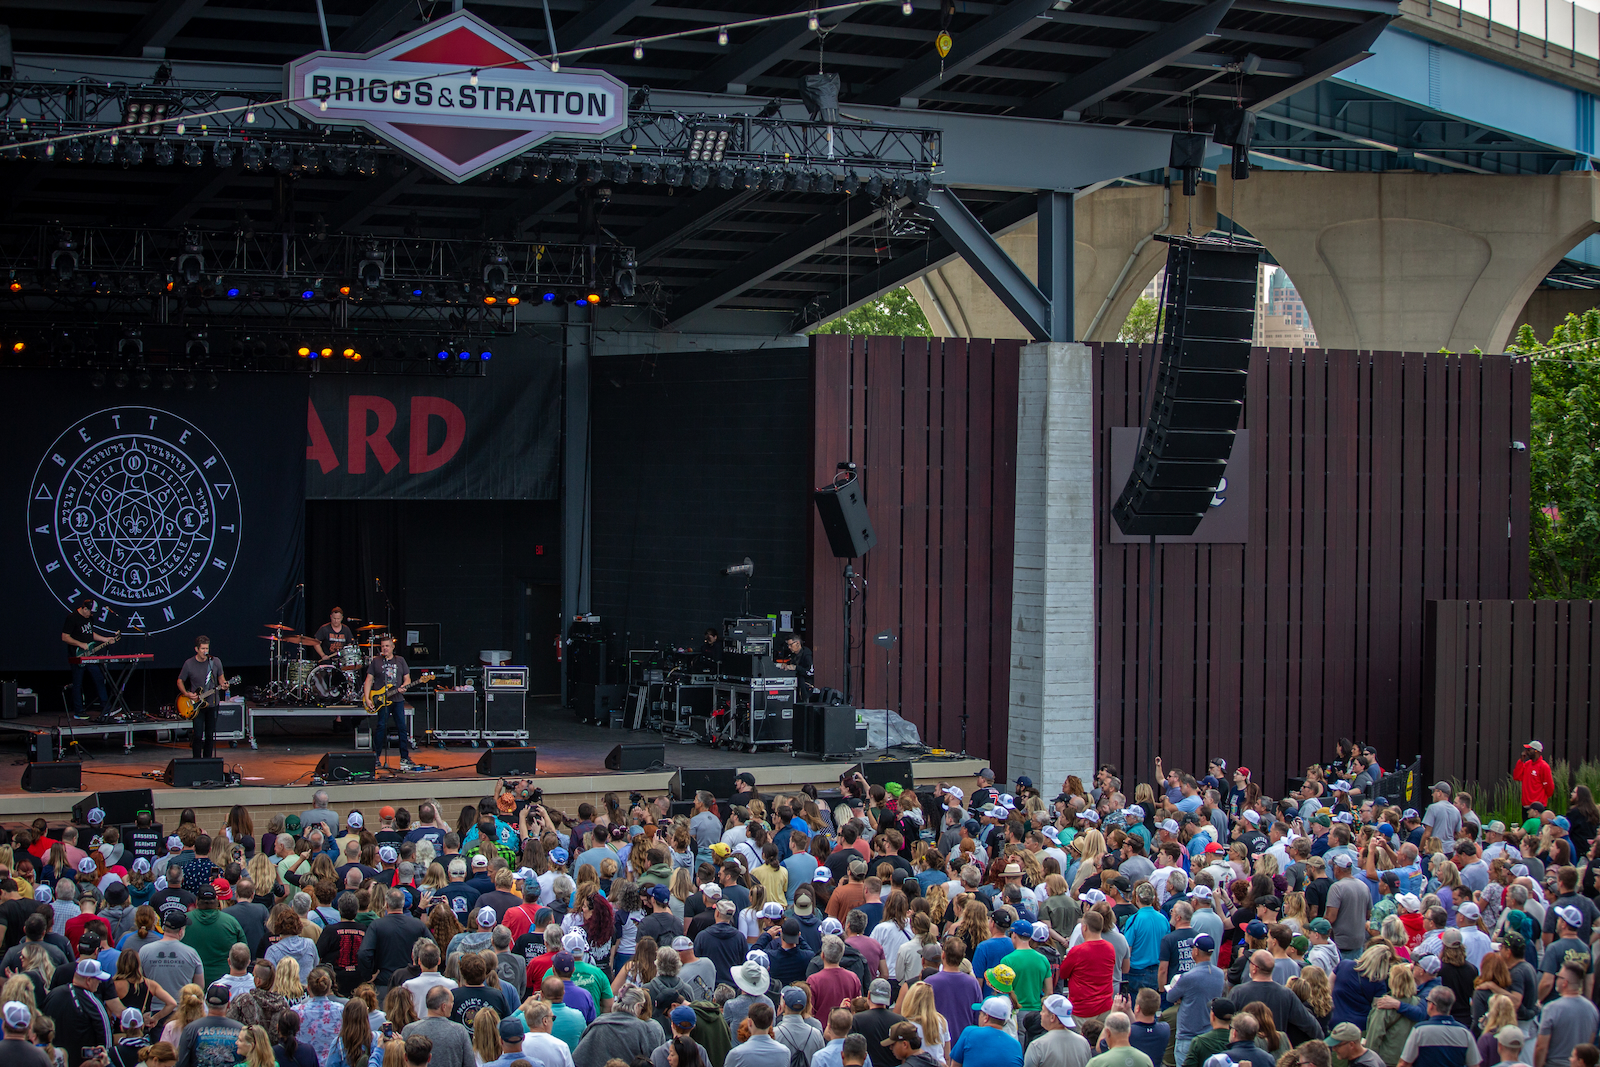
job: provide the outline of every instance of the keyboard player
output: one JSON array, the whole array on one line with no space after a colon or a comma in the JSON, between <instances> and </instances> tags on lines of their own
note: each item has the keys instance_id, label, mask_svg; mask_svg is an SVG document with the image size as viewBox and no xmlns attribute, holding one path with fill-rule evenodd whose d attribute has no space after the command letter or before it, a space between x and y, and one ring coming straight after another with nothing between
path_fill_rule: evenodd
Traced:
<instances>
[{"instance_id":1,"label":"keyboard player","mask_svg":"<svg viewBox=\"0 0 1600 1067\"><path fill-rule=\"evenodd\" d=\"M102 635L95 630L92 617L95 606L93 597L84 597L79 601L75 610L66 616L62 626L61 639L67 645L71 674L70 699L73 718L84 718L82 694L83 680L87 676L97 693L102 709L110 708L102 666L95 662L83 663L77 659L97 643L108 643L116 639L115 635Z\"/></svg>"}]
</instances>

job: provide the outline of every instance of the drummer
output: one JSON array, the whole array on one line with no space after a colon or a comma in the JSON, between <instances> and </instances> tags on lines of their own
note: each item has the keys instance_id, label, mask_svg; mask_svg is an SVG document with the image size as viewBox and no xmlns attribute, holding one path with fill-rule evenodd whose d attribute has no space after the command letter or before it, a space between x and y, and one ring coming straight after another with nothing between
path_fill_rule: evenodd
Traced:
<instances>
[{"instance_id":1,"label":"drummer","mask_svg":"<svg viewBox=\"0 0 1600 1067\"><path fill-rule=\"evenodd\" d=\"M358 645L356 634L345 622L344 615L341 607L335 606L330 613L329 622L321 626L314 635L315 646L319 661L324 662L337 656L344 647Z\"/></svg>"}]
</instances>

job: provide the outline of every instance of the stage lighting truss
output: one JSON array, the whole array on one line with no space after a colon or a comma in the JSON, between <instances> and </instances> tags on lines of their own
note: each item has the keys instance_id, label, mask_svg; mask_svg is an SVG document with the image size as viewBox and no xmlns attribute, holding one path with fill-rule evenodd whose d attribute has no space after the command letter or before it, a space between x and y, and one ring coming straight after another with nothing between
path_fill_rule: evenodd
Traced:
<instances>
[{"instance_id":1,"label":"stage lighting truss","mask_svg":"<svg viewBox=\"0 0 1600 1067\"><path fill-rule=\"evenodd\" d=\"M352 180L373 174L394 151L359 130L309 129L270 92L218 87L137 86L84 79L72 82L11 82L0 106L0 157L127 165L184 163L228 167L238 158L249 171L315 173ZM630 111L628 127L601 142L548 141L533 152L495 168L494 177L506 181L578 180L681 184L672 180L674 166L697 163L769 168L788 190L790 173L825 170L830 184L847 171L930 174L941 164L941 131L931 128L791 120L758 112L723 114L683 112L646 105ZM25 150L15 146L36 138L83 134L79 139ZM110 152L98 149L116 128Z\"/></svg>"}]
</instances>

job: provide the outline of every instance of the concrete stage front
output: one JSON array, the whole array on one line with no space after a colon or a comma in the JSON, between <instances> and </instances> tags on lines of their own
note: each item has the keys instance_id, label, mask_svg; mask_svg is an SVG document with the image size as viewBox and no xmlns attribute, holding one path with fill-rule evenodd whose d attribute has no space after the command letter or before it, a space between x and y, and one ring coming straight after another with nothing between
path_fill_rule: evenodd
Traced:
<instances>
[{"instance_id":1,"label":"concrete stage front","mask_svg":"<svg viewBox=\"0 0 1600 1067\"><path fill-rule=\"evenodd\" d=\"M88 792L146 788L154 789L158 820L172 828L182 808L193 807L203 827L215 828L235 803L250 807L258 836L273 813L298 813L310 806L311 773L324 753L352 751L350 729L333 731L331 714L325 719L263 720L256 732L256 744L218 742L217 755L244 779L242 786L219 789L176 789L159 779L170 760L192 755L187 738L155 744L153 733L136 733L133 749L125 752L121 733L107 738L75 738L83 747L82 792L29 793L21 790L20 779L27 762L27 734L11 731L0 734L0 823L24 823L39 815L51 820L66 819L72 807ZM625 773L606 770L604 757L619 743L662 743L659 732L612 730L574 722L571 710L549 705L529 708L530 744L538 748L537 779L550 805L572 813L582 800L598 801L608 791L624 799L632 789L654 796L666 791L677 767L695 769L734 767L751 772L765 794L805 785L832 786L851 760L826 761L764 749L755 754L728 752L696 744L665 743L665 770ZM336 811L359 806L371 819L384 803L415 810L423 798L437 799L450 823L463 806L493 792L493 779L479 776L475 767L486 746L453 742L444 747L424 744L413 753L417 763L438 767L435 771L386 776L381 767L376 782L324 786ZM914 772L920 781L948 780L969 788L983 760L925 758L918 761ZM58 723L56 716L42 715L13 721L45 729ZM398 767L398 754L390 747L389 765Z\"/></svg>"}]
</instances>

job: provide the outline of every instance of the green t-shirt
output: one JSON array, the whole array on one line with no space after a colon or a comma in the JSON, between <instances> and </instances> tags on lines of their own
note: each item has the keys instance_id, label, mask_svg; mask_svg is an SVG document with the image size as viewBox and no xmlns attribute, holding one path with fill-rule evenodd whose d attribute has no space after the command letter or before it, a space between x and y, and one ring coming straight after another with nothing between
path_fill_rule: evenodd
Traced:
<instances>
[{"instance_id":1,"label":"green t-shirt","mask_svg":"<svg viewBox=\"0 0 1600 1067\"><path fill-rule=\"evenodd\" d=\"M1041 1010L1044 985L1050 974L1049 961L1039 952L1031 948L1014 950L999 962L1012 968L1016 976L1013 985L1013 992L1020 1007L1024 1009Z\"/></svg>"},{"instance_id":2,"label":"green t-shirt","mask_svg":"<svg viewBox=\"0 0 1600 1067\"><path fill-rule=\"evenodd\" d=\"M1225 1028L1219 1029L1215 1028L1193 1038L1185 1064L1179 1067L1193 1067L1204 1063L1206 1059L1218 1052L1224 1051L1229 1045L1229 1030Z\"/></svg>"},{"instance_id":3,"label":"green t-shirt","mask_svg":"<svg viewBox=\"0 0 1600 1067\"><path fill-rule=\"evenodd\" d=\"M189 922L184 933L184 942L200 956L207 984L213 983L228 972L228 955L234 944L244 941L244 933L238 921L223 911L215 909L202 909L188 914Z\"/></svg>"},{"instance_id":4,"label":"green t-shirt","mask_svg":"<svg viewBox=\"0 0 1600 1067\"><path fill-rule=\"evenodd\" d=\"M1086 1067L1152 1067L1150 1058L1143 1052L1130 1046L1125 1046L1110 1049L1091 1058Z\"/></svg>"},{"instance_id":5,"label":"green t-shirt","mask_svg":"<svg viewBox=\"0 0 1600 1067\"><path fill-rule=\"evenodd\" d=\"M612 985L599 967L585 961L577 961L575 967L572 982L590 994L593 999L597 1015L602 1011L602 1000L612 998Z\"/></svg>"}]
</instances>

